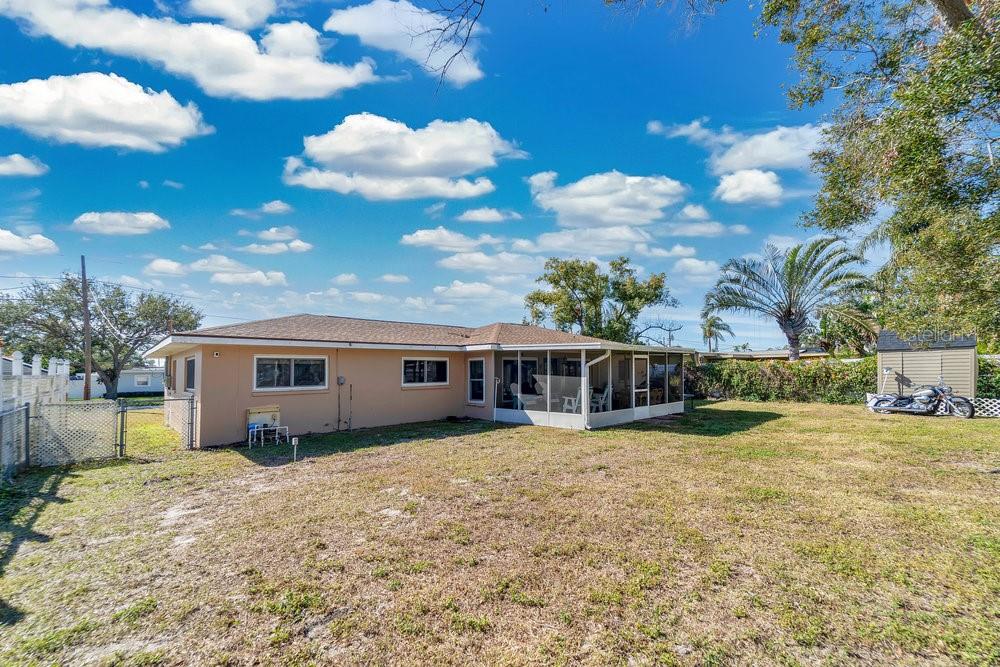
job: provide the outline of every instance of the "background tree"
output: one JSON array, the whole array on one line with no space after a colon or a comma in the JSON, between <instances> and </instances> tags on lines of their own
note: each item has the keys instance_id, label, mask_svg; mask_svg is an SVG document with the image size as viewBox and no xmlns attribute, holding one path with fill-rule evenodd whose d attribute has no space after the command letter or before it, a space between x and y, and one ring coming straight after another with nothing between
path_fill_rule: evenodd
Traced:
<instances>
[{"instance_id":1,"label":"background tree","mask_svg":"<svg viewBox=\"0 0 1000 667\"><path fill-rule=\"evenodd\" d=\"M715 342L715 351L718 352L720 340L726 336L735 336L732 328L717 315L713 314L705 314L702 320L701 325L703 340L708 346L708 351L713 352L712 343Z\"/></svg>"},{"instance_id":2,"label":"background tree","mask_svg":"<svg viewBox=\"0 0 1000 667\"><path fill-rule=\"evenodd\" d=\"M546 261L544 273L536 282L547 284L548 288L533 291L525 297L525 306L533 323L539 324L548 319L559 329L619 342L636 343L640 334L636 323L643 310L651 306L675 306L677 301L669 295L665 273L654 274L644 281L639 280L627 257L620 257L610 262L608 273L603 273L595 262L576 259L551 258Z\"/></svg>"},{"instance_id":3,"label":"background tree","mask_svg":"<svg viewBox=\"0 0 1000 667\"><path fill-rule=\"evenodd\" d=\"M94 369L105 386L107 398L116 398L118 380L123 369L141 363L141 353L168 333L171 325L177 330L196 329L202 318L202 313L180 300L160 294L129 291L119 286L88 280L90 288L92 337L92 352ZM83 367L83 328L81 283L78 277L66 273L58 283L33 282L14 297L0 297L0 336L5 346L22 351L27 355L40 354L46 357L66 357L78 368Z\"/></svg>"},{"instance_id":4,"label":"background tree","mask_svg":"<svg viewBox=\"0 0 1000 667\"><path fill-rule=\"evenodd\" d=\"M773 318L787 339L790 360L798 360L802 338L812 326L813 319L828 309L870 287L870 280L855 268L861 259L836 238L822 238L781 251L772 245L765 246L763 257L733 258L723 266L719 280L707 294L703 317L724 311L763 315Z\"/></svg>"}]
</instances>

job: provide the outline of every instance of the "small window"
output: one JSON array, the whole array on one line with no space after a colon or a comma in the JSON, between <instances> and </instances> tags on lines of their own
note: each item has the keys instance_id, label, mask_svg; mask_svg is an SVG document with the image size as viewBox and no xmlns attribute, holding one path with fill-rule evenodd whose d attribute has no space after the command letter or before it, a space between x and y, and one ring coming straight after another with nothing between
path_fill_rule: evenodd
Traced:
<instances>
[{"instance_id":1,"label":"small window","mask_svg":"<svg viewBox=\"0 0 1000 667\"><path fill-rule=\"evenodd\" d=\"M148 387L150 384L150 376L145 374L140 375L136 375L134 382L135 386L140 387Z\"/></svg>"},{"instance_id":2,"label":"small window","mask_svg":"<svg viewBox=\"0 0 1000 667\"><path fill-rule=\"evenodd\" d=\"M264 391L275 390L306 389L325 389L327 385L327 357L255 357L254 390Z\"/></svg>"},{"instance_id":3,"label":"small window","mask_svg":"<svg viewBox=\"0 0 1000 667\"><path fill-rule=\"evenodd\" d=\"M424 359L404 358L402 368L402 386L434 386L447 385L449 381L449 368L447 359Z\"/></svg>"},{"instance_id":4,"label":"small window","mask_svg":"<svg viewBox=\"0 0 1000 667\"><path fill-rule=\"evenodd\" d=\"M476 359L470 359L468 363L468 401L472 403L481 403L485 402L485 360L481 358Z\"/></svg>"},{"instance_id":5,"label":"small window","mask_svg":"<svg viewBox=\"0 0 1000 667\"><path fill-rule=\"evenodd\" d=\"M185 359L185 371L184 375L185 381L185 391L193 391L195 387L195 358L193 357Z\"/></svg>"}]
</instances>

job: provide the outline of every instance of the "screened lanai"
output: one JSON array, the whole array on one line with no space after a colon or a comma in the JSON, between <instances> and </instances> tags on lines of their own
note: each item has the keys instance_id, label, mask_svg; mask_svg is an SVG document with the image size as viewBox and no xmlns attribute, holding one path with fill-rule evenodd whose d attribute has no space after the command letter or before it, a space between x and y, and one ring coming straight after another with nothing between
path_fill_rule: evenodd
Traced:
<instances>
[{"instance_id":1,"label":"screened lanai","mask_svg":"<svg viewBox=\"0 0 1000 667\"><path fill-rule=\"evenodd\" d=\"M684 355L694 353L687 349L600 343L588 348L573 347L523 347L494 351L495 389L494 417L497 421L582 429L614 425L683 411L684 401L683 369Z\"/></svg>"}]
</instances>

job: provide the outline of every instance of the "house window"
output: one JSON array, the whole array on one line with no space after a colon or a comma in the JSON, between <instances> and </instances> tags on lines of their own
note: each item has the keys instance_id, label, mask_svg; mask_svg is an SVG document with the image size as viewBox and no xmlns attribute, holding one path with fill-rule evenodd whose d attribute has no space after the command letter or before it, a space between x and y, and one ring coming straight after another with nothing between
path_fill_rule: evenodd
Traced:
<instances>
[{"instance_id":1,"label":"house window","mask_svg":"<svg viewBox=\"0 0 1000 667\"><path fill-rule=\"evenodd\" d=\"M148 387L150 384L150 376L145 374L140 375L135 375L134 382L135 386L140 387Z\"/></svg>"},{"instance_id":2,"label":"house window","mask_svg":"<svg viewBox=\"0 0 1000 667\"><path fill-rule=\"evenodd\" d=\"M186 391L193 391L195 387L195 357L191 357L184 360L185 366L184 379L185 383L184 387Z\"/></svg>"},{"instance_id":3,"label":"house window","mask_svg":"<svg viewBox=\"0 0 1000 667\"><path fill-rule=\"evenodd\" d=\"M327 385L327 357L279 357L255 356L254 391L265 391L299 389L325 389Z\"/></svg>"},{"instance_id":4,"label":"house window","mask_svg":"<svg viewBox=\"0 0 1000 667\"><path fill-rule=\"evenodd\" d=\"M449 384L449 365L447 359L438 359L404 358L402 362L402 386L440 386Z\"/></svg>"},{"instance_id":5,"label":"house window","mask_svg":"<svg viewBox=\"0 0 1000 667\"><path fill-rule=\"evenodd\" d=\"M485 360L482 358L470 359L468 363L468 401L472 403L481 403L485 402Z\"/></svg>"}]
</instances>

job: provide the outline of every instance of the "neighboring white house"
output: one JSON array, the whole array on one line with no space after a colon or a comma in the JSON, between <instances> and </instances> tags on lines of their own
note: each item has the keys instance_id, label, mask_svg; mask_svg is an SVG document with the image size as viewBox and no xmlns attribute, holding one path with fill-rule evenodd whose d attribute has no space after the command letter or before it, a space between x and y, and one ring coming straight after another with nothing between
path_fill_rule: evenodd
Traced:
<instances>
[{"instance_id":1,"label":"neighboring white house","mask_svg":"<svg viewBox=\"0 0 1000 667\"><path fill-rule=\"evenodd\" d=\"M13 359L10 357L4 356L0 358L0 376L11 376L14 363ZM30 363L22 362L23 374L30 375L32 371L32 364Z\"/></svg>"},{"instance_id":2,"label":"neighboring white house","mask_svg":"<svg viewBox=\"0 0 1000 667\"><path fill-rule=\"evenodd\" d=\"M163 393L165 367L141 367L123 370L119 379L118 390L118 395L153 393ZM83 374L76 374L71 377L68 397L78 399L83 397L83 387L84 383ZM92 373L91 398L102 398L105 394L105 387L97 373Z\"/></svg>"}]
</instances>

